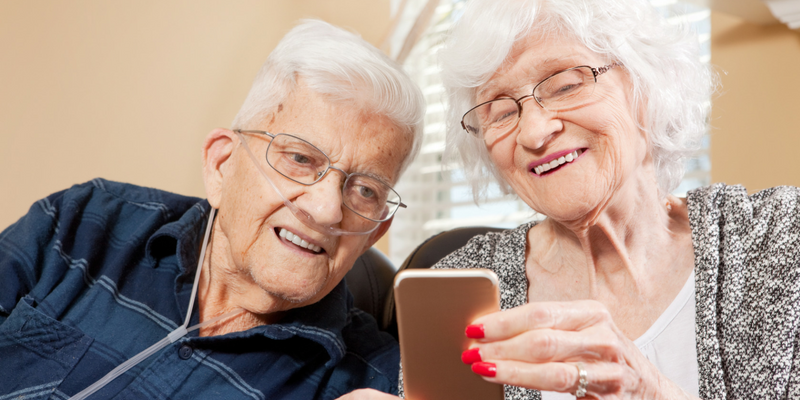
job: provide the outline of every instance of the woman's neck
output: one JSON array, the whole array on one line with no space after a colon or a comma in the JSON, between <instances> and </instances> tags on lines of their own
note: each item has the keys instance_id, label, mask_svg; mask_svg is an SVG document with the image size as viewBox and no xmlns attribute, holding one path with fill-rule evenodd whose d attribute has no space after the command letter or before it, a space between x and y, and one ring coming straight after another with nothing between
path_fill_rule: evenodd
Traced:
<instances>
[{"instance_id":1,"label":"woman's neck","mask_svg":"<svg viewBox=\"0 0 800 400\"><path fill-rule=\"evenodd\" d=\"M683 286L693 267L693 254L686 202L671 195L664 198L659 196L654 184L639 184L621 188L615 195L593 218L590 224L561 223L549 218L529 231L526 263L529 285L529 301L594 299L604 303L615 316L618 325L625 325L624 319L634 320L628 331L634 335L649 326L671 302Z\"/></svg>"}]
</instances>

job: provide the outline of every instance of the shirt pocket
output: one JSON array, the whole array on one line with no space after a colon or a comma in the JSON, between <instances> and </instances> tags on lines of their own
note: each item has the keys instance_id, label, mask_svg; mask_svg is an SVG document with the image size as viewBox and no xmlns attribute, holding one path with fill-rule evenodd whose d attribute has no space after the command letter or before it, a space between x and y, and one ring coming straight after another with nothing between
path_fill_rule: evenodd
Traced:
<instances>
[{"instance_id":1,"label":"shirt pocket","mask_svg":"<svg viewBox=\"0 0 800 400\"><path fill-rule=\"evenodd\" d=\"M0 326L0 393L9 395L16 394L28 399L49 397L86 352L92 342L91 338L85 335L79 330L56 320L37 310L31 297L24 297L18 303L10 315Z\"/></svg>"}]
</instances>

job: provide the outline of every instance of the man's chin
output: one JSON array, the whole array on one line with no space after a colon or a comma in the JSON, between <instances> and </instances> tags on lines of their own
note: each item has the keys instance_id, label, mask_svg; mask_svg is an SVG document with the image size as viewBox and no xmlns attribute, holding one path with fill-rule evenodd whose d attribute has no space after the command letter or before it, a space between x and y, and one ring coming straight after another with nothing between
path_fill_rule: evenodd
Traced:
<instances>
[{"instance_id":1,"label":"man's chin","mask_svg":"<svg viewBox=\"0 0 800 400\"><path fill-rule=\"evenodd\" d=\"M295 295L279 294L272 294L275 296L284 301L295 305L299 305L310 301L314 296L315 293L310 295L304 296Z\"/></svg>"},{"instance_id":2,"label":"man's chin","mask_svg":"<svg viewBox=\"0 0 800 400\"><path fill-rule=\"evenodd\" d=\"M319 295L324 285L319 285L319 287L313 288L305 287L304 290L299 290L295 292L280 291L272 292L268 291L271 295L296 307L297 306L310 304L319 300L317 297L324 297Z\"/></svg>"},{"instance_id":3,"label":"man's chin","mask_svg":"<svg viewBox=\"0 0 800 400\"><path fill-rule=\"evenodd\" d=\"M319 293L324 290L329 279L323 276L294 276L287 274L280 274L273 276L263 276L251 273L251 277L264 292L275 299L290 304L294 308L300 305L310 304L322 297Z\"/></svg>"}]
</instances>

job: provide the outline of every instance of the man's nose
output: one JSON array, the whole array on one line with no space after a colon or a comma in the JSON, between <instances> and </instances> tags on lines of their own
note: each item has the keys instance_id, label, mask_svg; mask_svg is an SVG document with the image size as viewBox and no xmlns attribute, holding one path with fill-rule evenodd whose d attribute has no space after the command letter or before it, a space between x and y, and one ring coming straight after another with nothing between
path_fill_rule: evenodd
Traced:
<instances>
[{"instance_id":1,"label":"man's nose","mask_svg":"<svg viewBox=\"0 0 800 400\"><path fill-rule=\"evenodd\" d=\"M345 178L341 173L332 168L321 180L310 186L307 186L304 194L298 197L295 202L297 206L312 216L316 222L325 225L332 225L339 224L342 220L343 216L342 209L343 205L342 200L342 185Z\"/></svg>"},{"instance_id":2,"label":"man's nose","mask_svg":"<svg viewBox=\"0 0 800 400\"><path fill-rule=\"evenodd\" d=\"M518 122L518 127L519 131L516 137L517 143L531 149L537 149L542 147L558 133L563 130L563 121L558 118L557 112L552 111L542 108L533 98L529 98L521 103L523 109Z\"/></svg>"}]
</instances>

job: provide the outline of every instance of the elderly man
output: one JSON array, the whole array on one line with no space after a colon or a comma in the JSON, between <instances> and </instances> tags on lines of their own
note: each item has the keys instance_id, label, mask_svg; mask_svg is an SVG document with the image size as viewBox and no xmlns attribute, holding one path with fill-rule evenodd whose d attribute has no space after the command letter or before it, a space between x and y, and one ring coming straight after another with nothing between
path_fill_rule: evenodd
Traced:
<instances>
[{"instance_id":1,"label":"elderly man","mask_svg":"<svg viewBox=\"0 0 800 400\"><path fill-rule=\"evenodd\" d=\"M203 172L207 201L98 179L49 196L35 204L27 215L0 234L0 389L1 398L252 399L334 399L361 387L396 393L399 358L396 343L365 313L352 307L352 299L342 280L354 261L385 233L397 208L404 206L392 187L419 147L423 109L422 94L396 64L356 36L319 21L306 21L291 31L274 50L260 72L231 129L216 129L207 136L203 148Z\"/></svg>"}]
</instances>

